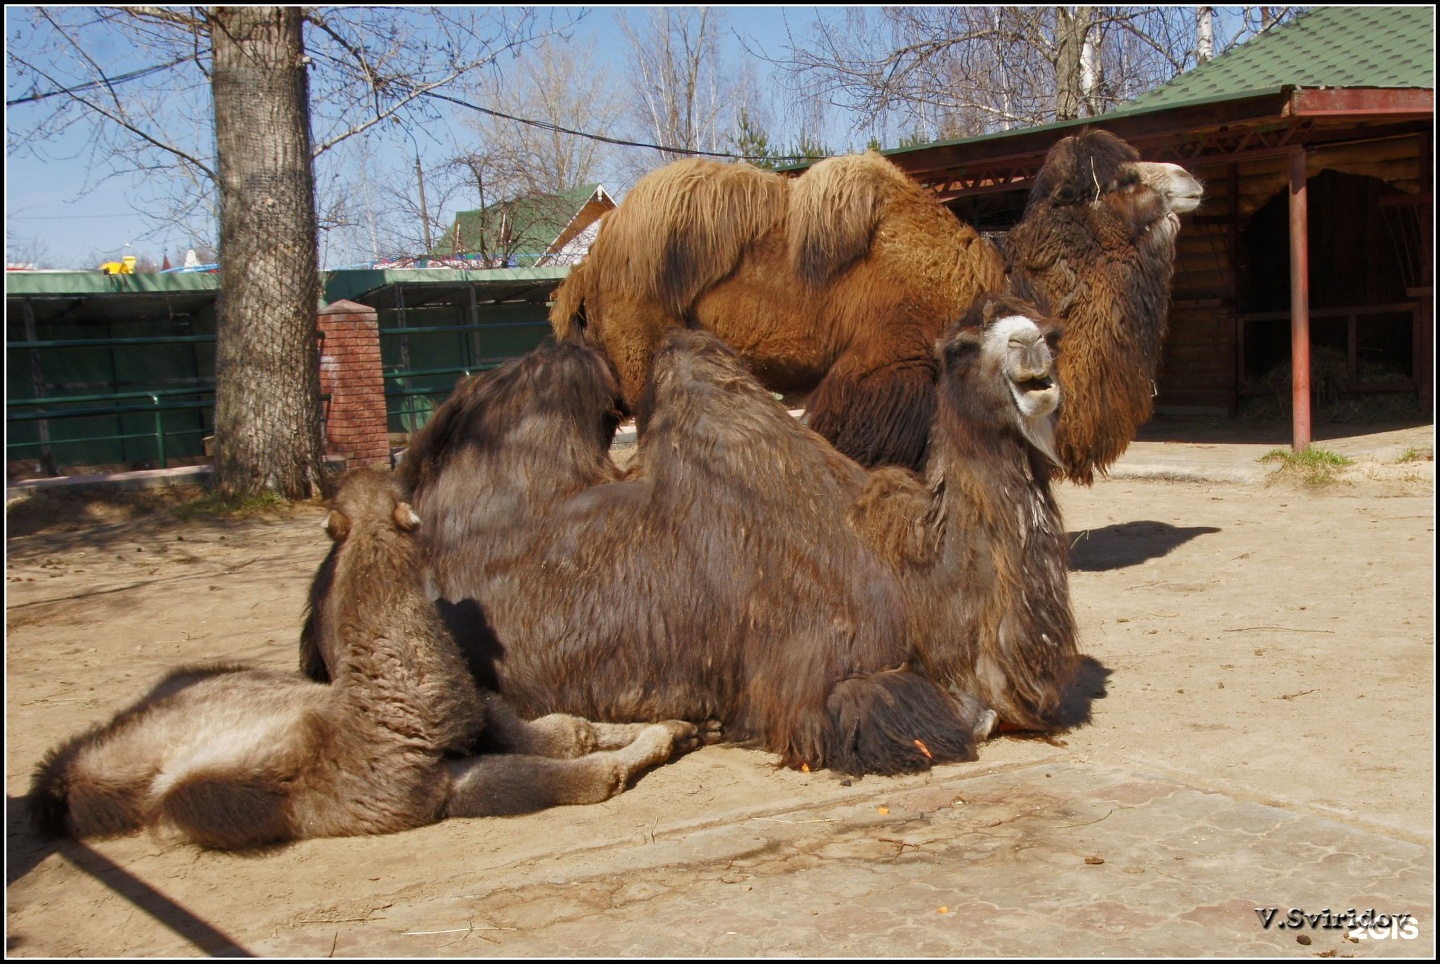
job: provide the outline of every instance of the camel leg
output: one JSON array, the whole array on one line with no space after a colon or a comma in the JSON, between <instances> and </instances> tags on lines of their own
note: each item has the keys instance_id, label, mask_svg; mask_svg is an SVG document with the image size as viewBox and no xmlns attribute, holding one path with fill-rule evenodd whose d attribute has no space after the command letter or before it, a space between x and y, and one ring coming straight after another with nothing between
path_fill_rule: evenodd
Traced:
<instances>
[{"instance_id":1,"label":"camel leg","mask_svg":"<svg viewBox=\"0 0 1440 964\"><path fill-rule=\"evenodd\" d=\"M485 755L449 763L452 784L445 817L503 816L532 812L555 806L599 803L621 792L636 773L645 768L666 762L677 749L688 749L699 743L695 726L677 720L643 725L639 736L622 749L594 753L574 759L559 759L528 755Z\"/></svg>"},{"instance_id":2,"label":"camel leg","mask_svg":"<svg viewBox=\"0 0 1440 964\"><path fill-rule=\"evenodd\" d=\"M529 721L522 719L508 702L498 694L490 692L483 695L486 718L482 749L491 752L524 754L561 759L573 758L597 751L615 750L629 745L653 723L599 723L566 714L554 713ZM711 720L700 725L696 738L708 744L720 740L721 723Z\"/></svg>"},{"instance_id":3,"label":"camel leg","mask_svg":"<svg viewBox=\"0 0 1440 964\"><path fill-rule=\"evenodd\" d=\"M920 471L923 467L934 408L934 364L927 353L876 364L856 352L841 357L811 393L806 403L809 425L843 453L869 468L893 464Z\"/></svg>"},{"instance_id":4,"label":"camel leg","mask_svg":"<svg viewBox=\"0 0 1440 964\"><path fill-rule=\"evenodd\" d=\"M597 751L618 749L632 743L650 723L614 724L594 723L571 715L555 713L530 721L523 720L508 703L496 694L488 694L484 697L486 716L483 747L486 751L513 754L522 754L560 759L573 758Z\"/></svg>"}]
</instances>

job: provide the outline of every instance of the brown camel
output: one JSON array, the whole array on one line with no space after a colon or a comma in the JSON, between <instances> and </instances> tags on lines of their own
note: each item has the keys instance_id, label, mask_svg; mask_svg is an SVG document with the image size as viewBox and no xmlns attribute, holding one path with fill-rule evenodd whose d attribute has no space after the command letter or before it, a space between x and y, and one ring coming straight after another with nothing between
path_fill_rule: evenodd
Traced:
<instances>
[{"instance_id":1,"label":"brown camel","mask_svg":"<svg viewBox=\"0 0 1440 964\"><path fill-rule=\"evenodd\" d=\"M694 745L695 728L679 722L617 728L559 716L524 724L493 694L481 694L422 588L413 533L420 521L388 472L357 470L343 478L326 523L334 545L324 567L323 591L312 592L316 646L328 659L334 682L327 686L295 674L227 665L181 669L168 674L149 693L108 721L53 748L37 769L30 796L32 819L43 833L90 837L161 827L207 848L249 848L305 838L396 832L449 817L517 813L563 803L599 802L620 791L636 770L667 760L676 745ZM508 752L446 759L475 749L476 741Z\"/></svg>"},{"instance_id":2,"label":"brown camel","mask_svg":"<svg viewBox=\"0 0 1440 964\"><path fill-rule=\"evenodd\" d=\"M516 362L463 383L412 443L404 463L426 536L425 551L442 612L476 667L525 717L559 711L617 723L672 718L720 725L727 740L767 747L788 767L829 768L848 774L914 772L937 762L974 759L976 733L988 734L993 718L967 697L954 697L907 667L907 614L900 580L844 520L845 489L861 487L865 472L787 414L730 350L708 333L680 331L660 348L640 409L645 441L628 476L617 481L606 454L614 409L588 401L615 390L607 365L595 351L569 341L542 347Z\"/></svg>"},{"instance_id":3,"label":"brown camel","mask_svg":"<svg viewBox=\"0 0 1440 964\"><path fill-rule=\"evenodd\" d=\"M649 173L606 218L586 258L559 287L550 317L558 337L575 337L602 348L617 370L626 405L636 405L654 352L666 330L695 325L713 331L739 352L762 382L774 391L810 390L807 406L809 425L862 464L922 464L933 393L933 342L976 295L1001 286L1004 268L999 253L891 163L873 152L825 159L794 179L744 165L685 159Z\"/></svg>"},{"instance_id":4,"label":"brown camel","mask_svg":"<svg viewBox=\"0 0 1440 964\"><path fill-rule=\"evenodd\" d=\"M1138 152L1114 135L1095 130L1061 140L1051 151L1033 187L1022 221L1006 235L1004 243L1008 284L1013 293L1050 310L1065 326L1065 349L1059 356L1059 376L1067 394L1056 431L1056 447L1065 478L1088 485L1118 459L1153 412L1154 379L1160 364L1166 328L1179 215L1199 206L1202 186L1177 165L1140 162Z\"/></svg>"},{"instance_id":5,"label":"brown camel","mask_svg":"<svg viewBox=\"0 0 1440 964\"><path fill-rule=\"evenodd\" d=\"M601 347L616 368L626 404L634 407L661 334L676 326L705 327L734 347L764 384L775 391L812 390L806 404L810 425L846 454L867 466L894 464L922 471L933 409L934 343L981 293L1005 290L1007 263L1019 294L1067 320L1067 408L1060 414L1059 448L1066 477L1087 484L1118 457L1150 412L1149 392L1160 358L1178 218L1199 203L1201 186L1176 165L1141 163L1132 148L1105 131L1089 130L1057 142L1033 188L1025 219L1006 239L1006 259L895 167L875 153L826 159L792 180L747 166L679 161L648 174L604 221L594 246L558 289L550 318L557 334Z\"/></svg>"}]
</instances>

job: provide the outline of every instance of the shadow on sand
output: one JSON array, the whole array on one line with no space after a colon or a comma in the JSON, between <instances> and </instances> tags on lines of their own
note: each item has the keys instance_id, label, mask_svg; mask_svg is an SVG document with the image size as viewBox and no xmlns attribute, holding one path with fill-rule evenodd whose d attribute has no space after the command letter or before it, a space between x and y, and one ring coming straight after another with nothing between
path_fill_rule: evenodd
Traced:
<instances>
[{"instance_id":1,"label":"shadow on sand","mask_svg":"<svg viewBox=\"0 0 1440 964\"><path fill-rule=\"evenodd\" d=\"M1071 544L1069 566L1071 571L1100 572L1131 567L1165 555L1196 537L1221 531L1214 527L1179 527L1157 521L1132 521L1069 534Z\"/></svg>"}]
</instances>

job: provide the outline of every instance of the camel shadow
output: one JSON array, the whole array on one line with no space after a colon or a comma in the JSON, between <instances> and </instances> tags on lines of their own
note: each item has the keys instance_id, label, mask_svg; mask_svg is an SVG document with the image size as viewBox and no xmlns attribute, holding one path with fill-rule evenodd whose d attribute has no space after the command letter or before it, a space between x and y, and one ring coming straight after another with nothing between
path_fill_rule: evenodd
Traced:
<instances>
[{"instance_id":1,"label":"camel shadow","mask_svg":"<svg viewBox=\"0 0 1440 964\"><path fill-rule=\"evenodd\" d=\"M1196 537L1221 531L1214 527L1177 527L1166 523L1151 521L1132 521L1069 534L1071 544L1069 564L1070 571L1101 572L1130 567L1164 556Z\"/></svg>"},{"instance_id":2,"label":"camel shadow","mask_svg":"<svg viewBox=\"0 0 1440 964\"><path fill-rule=\"evenodd\" d=\"M455 642L474 679L482 689L499 692L500 682L497 666L504 659L504 647L491 625L484 607L475 599L467 598L456 601L441 599L435 600L436 609Z\"/></svg>"},{"instance_id":3,"label":"camel shadow","mask_svg":"<svg viewBox=\"0 0 1440 964\"><path fill-rule=\"evenodd\" d=\"M28 798L7 796L6 807L7 831L6 864L7 889L32 871L49 856L57 853L72 866L88 875L192 945L203 954L216 957L251 957L255 956L214 926L190 912L166 895L82 842L71 839L45 840L30 828ZM6 954L25 950L26 938L11 925L7 929Z\"/></svg>"}]
</instances>

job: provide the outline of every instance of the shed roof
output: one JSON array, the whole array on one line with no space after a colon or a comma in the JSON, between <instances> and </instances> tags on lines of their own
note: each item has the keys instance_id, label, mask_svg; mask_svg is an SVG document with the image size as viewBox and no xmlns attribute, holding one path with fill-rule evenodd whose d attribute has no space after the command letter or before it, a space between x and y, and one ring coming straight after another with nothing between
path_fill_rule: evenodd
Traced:
<instances>
[{"instance_id":1,"label":"shed roof","mask_svg":"<svg viewBox=\"0 0 1440 964\"><path fill-rule=\"evenodd\" d=\"M904 165L900 158L940 147L975 146L1035 134L1059 136L1073 128L1145 114L1253 98L1284 97L1296 87L1434 90L1435 12L1432 6L1420 7L1322 7L1305 12L1105 114L884 151L886 156ZM799 172L810 163L785 168Z\"/></svg>"},{"instance_id":2,"label":"shed roof","mask_svg":"<svg viewBox=\"0 0 1440 964\"><path fill-rule=\"evenodd\" d=\"M946 201L968 194L1025 190L1055 140L1088 125L1107 129L1130 142L1147 159L1192 164L1211 159L1315 147L1347 140L1414 135L1434 128L1434 10L1429 7L1323 7L1294 18L1114 110L1098 115L882 152L893 162ZM781 170L796 175L810 165L801 163Z\"/></svg>"},{"instance_id":3,"label":"shed roof","mask_svg":"<svg viewBox=\"0 0 1440 964\"><path fill-rule=\"evenodd\" d=\"M600 184L592 183L554 194L539 195L498 202L481 209L458 212L447 234L428 252L432 256L445 256L477 251L487 254L505 251L537 257L548 252L588 201L604 189Z\"/></svg>"},{"instance_id":4,"label":"shed roof","mask_svg":"<svg viewBox=\"0 0 1440 964\"><path fill-rule=\"evenodd\" d=\"M1434 6L1414 7L1319 7L1306 12L1132 100L1121 108L1122 112L1160 110L1194 101L1228 98L1282 86L1341 88L1434 88L1435 14Z\"/></svg>"}]
</instances>

